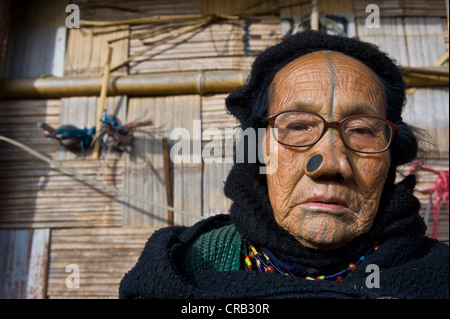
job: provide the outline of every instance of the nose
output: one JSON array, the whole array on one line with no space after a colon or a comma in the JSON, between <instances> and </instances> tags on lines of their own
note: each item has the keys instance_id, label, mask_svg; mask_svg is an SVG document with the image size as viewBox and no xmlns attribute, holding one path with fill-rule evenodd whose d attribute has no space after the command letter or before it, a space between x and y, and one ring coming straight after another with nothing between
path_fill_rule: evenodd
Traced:
<instances>
[{"instance_id":1,"label":"nose","mask_svg":"<svg viewBox=\"0 0 450 319\"><path fill-rule=\"evenodd\" d=\"M349 157L349 150L345 145L340 136L338 130L333 127L329 127L328 129L318 142L309 148L307 163L305 164L305 171L308 176L315 179L323 177L342 179L346 183L353 178L353 171ZM310 164L309 169L306 168L307 164L310 159L314 161L315 165ZM322 159L320 165L316 165L319 157L315 155L321 155ZM314 169L310 169L315 166L319 166Z\"/></svg>"}]
</instances>

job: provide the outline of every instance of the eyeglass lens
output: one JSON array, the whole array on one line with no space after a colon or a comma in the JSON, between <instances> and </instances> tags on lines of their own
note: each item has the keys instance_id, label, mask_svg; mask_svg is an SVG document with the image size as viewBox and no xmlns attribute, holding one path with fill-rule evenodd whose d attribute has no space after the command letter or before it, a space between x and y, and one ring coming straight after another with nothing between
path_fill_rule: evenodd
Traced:
<instances>
[{"instance_id":1,"label":"eyeglass lens","mask_svg":"<svg viewBox=\"0 0 450 319\"><path fill-rule=\"evenodd\" d=\"M388 147L391 139L392 129L389 123L381 119L363 116L345 118L341 123L340 128L344 143L350 148L356 151L370 153L383 151ZM278 115L274 122L274 128L278 129L278 142L292 146L308 146L312 145L318 141L322 135L326 127L324 120L316 114L299 112L286 112Z\"/></svg>"}]
</instances>

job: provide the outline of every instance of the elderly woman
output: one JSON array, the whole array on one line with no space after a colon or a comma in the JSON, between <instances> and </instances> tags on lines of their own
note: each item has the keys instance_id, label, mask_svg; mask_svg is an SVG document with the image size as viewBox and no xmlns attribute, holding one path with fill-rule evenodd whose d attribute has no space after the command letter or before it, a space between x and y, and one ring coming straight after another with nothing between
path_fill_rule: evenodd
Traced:
<instances>
[{"instance_id":1,"label":"elderly woman","mask_svg":"<svg viewBox=\"0 0 450 319\"><path fill-rule=\"evenodd\" d=\"M235 163L225 184L225 194L233 200L229 215L214 216L191 227L169 227L156 232L149 240L137 264L122 280L119 293L121 298L449 298L448 246L424 236L426 226L418 213L420 204L413 194L415 179L412 175L394 185L397 166L413 160L418 152L418 143L411 127L402 121L401 114L405 97L405 86L398 69L391 60L374 46L357 40L310 31L288 37L259 55L253 64L250 79L245 86L230 94L226 101L227 109L240 120L243 128L266 128L266 133L258 148L265 156L264 163ZM267 174L260 174L261 165L274 165L275 169Z\"/></svg>"}]
</instances>

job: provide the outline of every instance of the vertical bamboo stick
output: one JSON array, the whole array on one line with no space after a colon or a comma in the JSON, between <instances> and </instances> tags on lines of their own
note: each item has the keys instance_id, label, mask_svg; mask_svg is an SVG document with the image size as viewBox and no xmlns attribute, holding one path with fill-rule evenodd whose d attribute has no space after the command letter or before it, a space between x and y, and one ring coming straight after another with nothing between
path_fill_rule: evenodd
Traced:
<instances>
[{"instance_id":1,"label":"vertical bamboo stick","mask_svg":"<svg viewBox=\"0 0 450 319\"><path fill-rule=\"evenodd\" d=\"M113 48L108 46L108 52L107 57L104 68L103 80L101 88L100 97L100 101L98 107L97 119L96 132L100 131L102 124L102 119L104 112L106 99L109 80L110 70L111 61ZM92 159L98 159L100 151L100 141L96 141L92 155Z\"/></svg>"},{"instance_id":2,"label":"vertical bamboo stick","mask_svg":"<svg viewBox=\"0 0 450 319\"><path fill-rule=\"evenodd\" d=\"M165 183L166 187L167 205L172 207L173 205L172 186L170 174L170 164L169 149L167 137L162 139L163 147L164 165ZM173 211L169 210L168 210L167 214L168 224L170 226L174 225L174 220Z\"/></svg>"},{"instance_id":3,"label":"vertical bamboo stick","mask_svg":"<svg viewBox=\"0 0 450 319\"><path fill-rule=\"evenodd\" d=\"M319 30L319 16L318 5L319 1L317 0L312 0L312 5L311 16L311 30Z\"/></svg>"}]
</instances>

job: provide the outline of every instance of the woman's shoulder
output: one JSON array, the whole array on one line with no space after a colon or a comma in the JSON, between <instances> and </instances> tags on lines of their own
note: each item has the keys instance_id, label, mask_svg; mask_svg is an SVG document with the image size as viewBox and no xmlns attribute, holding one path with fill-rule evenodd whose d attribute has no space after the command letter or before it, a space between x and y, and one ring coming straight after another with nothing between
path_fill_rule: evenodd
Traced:
<instances>
[{"instance_id":1,"label":"woman's shoulder","mask_svg":"<svg viewBox=\"0 0 450 319\"><path fill-rule=\"evenodd\" d=\"M235 271L240 269L240 256L241 252L242 238L237 231L233 223L207 231L199 236L187 247L183 262L183 268L188 271L202 270L215 271Z\"/></svg>"}]
</instances>

